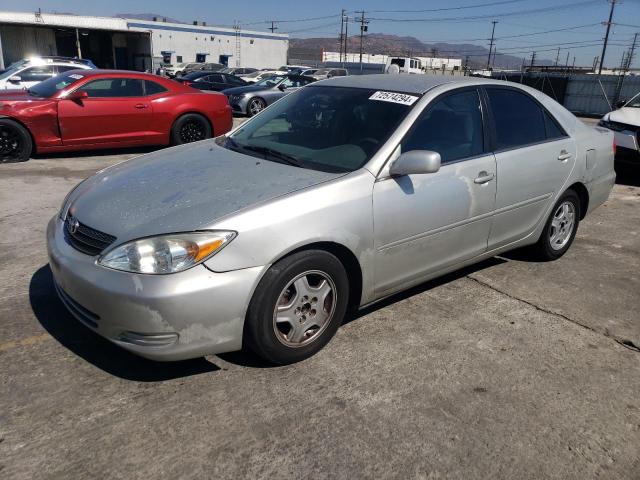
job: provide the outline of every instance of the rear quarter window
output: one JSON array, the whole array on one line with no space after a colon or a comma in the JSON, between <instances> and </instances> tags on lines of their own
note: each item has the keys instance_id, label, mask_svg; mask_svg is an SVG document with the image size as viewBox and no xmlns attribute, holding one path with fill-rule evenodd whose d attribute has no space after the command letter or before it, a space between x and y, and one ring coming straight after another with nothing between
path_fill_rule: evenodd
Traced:
<instances>
[{"instance_id":1,"label":"rear quarter window","mask_svg":"<svg viewBox=\"0 0 640 480\"><path fill-rule=\"evenodd\" d=\"M167 89L161 85L155 82L149 80L145 80L145 91L146 95L152 95L164 92L168 91L167 90Z\"/></svg>"}]
</instances>

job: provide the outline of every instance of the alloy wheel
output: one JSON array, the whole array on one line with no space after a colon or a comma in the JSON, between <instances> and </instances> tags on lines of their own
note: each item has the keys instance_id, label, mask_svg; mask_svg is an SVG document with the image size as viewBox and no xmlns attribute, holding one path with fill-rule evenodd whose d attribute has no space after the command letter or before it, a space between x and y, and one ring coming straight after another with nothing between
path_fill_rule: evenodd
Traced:
<instances>
[{"instance_id":1,"label":"alloy wheel","mask_svg":"<svg viewBox=\"0 0 640 480\"><path fill-rule=\"evenodd\" d=\"M205 138L205 129L201 122L196 120L190 120L183 125L180 129L180 138L183 143L188 143L206 139Z\"/></svg>"},{"instance_id":2,"label":"alloy wheel","mask_svg":"<svg viewBox=\"0 0 640 480\"><path fill-rule=\"evenodd\" d=\"M22 141L18 132L9 126L4 125L0 125L0 158L4 160L20 158L19 157L22 145L21 146Z\"/></svg>"},{"instance_id":3,"label":"alloy wheel","mask_svg":"<svg viewBox=\"0 0 640 480\"><path fill-rule=\"evenodd\" d=\"M321 271L313 270L302 273L289 282L279 295L273 314L273 324L274 332L279 341L289 347L300 347L311 343L318 338L330 323L334 315L337 299L335 283L329 275Z\"/></svg>"},{"instance_id":4,"label":"alloy wheel","mask_svg":"<svg viewBox=\"0 0 640 480\"><path fill-rule=\"evenodd\" d=\"M576 213L574 204L568 200L560 204L556 209L554 213L549 231L549 239L551 248L557 251L563 249L567 244L571 238L575 223L575 215Z\"/></svg>"}]
</instances>

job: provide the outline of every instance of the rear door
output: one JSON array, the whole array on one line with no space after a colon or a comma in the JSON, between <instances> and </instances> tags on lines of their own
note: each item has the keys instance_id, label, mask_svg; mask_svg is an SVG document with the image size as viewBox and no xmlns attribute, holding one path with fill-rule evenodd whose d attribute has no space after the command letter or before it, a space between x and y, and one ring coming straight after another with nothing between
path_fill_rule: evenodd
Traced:
<instances>
[{"instance_id":1,"label":"rear door","mask_svg":"<svg viewBox=\"0 0 640 480\"><path fill-rule=\"evenodd\" d=\"M488 247L499 247L520 239L531 233L542 219L547 209L567 180L575 164L576 149L575 142L544 107L531 96L519 89L507 87L486 87L487 101L494 128L497 181L496 209Z\"/></svg>"},{"instance_id":2,"label":"rear door","mask_svg":"<svg viewBox=\"0 0 640 480\"><path fill-rule=\"evenodd\" d=\"M59 121L63 144L73 145L125 142L130 145L144 144L152 116L152 108L149 100L145 95L142 79L121 77L110 77L92 80L78 88L88 93L88 98L81 100L60 100L59 105Z\"/></svg>"}]
</instances>

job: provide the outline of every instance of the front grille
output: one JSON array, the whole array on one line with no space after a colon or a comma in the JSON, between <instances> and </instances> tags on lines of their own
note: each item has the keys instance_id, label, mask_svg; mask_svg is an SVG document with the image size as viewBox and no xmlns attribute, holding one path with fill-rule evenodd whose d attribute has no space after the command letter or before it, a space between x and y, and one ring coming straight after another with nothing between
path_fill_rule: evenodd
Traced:
<instances>
[{"instance_id":1,"label":"front grille","mask_svg":"<svg viewBox=\"0 0 640 480\"><path fill-rule=\"evenodd\" d=\"M97 328L100 317L96 314L90 311L81 305L60 288L57 283L54 282L55 287L60 299L70 312L83 323L92 328Z\"/></svg>"},{"instance_id":2,"label":"front grille","mask_svg":"<svg viewBox=\"0 0 640 480\"><path fill-rule=\"evenodd\" d=\"M94 229L79 222L71 215L67 215L64 226L65 237L70 245L81 252L93 256L98 255L106 248L116 240L116 237Z\"/></svg>"}]
</instances>

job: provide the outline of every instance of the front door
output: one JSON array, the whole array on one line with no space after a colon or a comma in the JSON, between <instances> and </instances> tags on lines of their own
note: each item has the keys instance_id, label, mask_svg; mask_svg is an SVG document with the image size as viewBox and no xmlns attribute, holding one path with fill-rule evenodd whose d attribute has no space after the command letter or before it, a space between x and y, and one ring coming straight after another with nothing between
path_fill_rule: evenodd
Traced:
<instances>
[{"instance_id":1,"label":"front door","mask_svg":"<svg viewBox=\"0 0 640 480\"><path fill-rule=\"evenodd\" d=\"M63 144L68 145L93 144L123 142L129 145L143 144L147 135L152 115L152 109L151 102L145 97L142 80L130 78L100 78L89 82L78 89L87 92L89 97L82 100L61 100L58 107L59 111L59 121Z\"/></svg>"},{"instance_id":2,"label":"front door","mask_svg":"<svg viewBox=\"0 0 640 480\"><path fill-rule=\"evenodd\" d=\"M455 264L486 252L496 194L495 174L496 170L495 158L485 147L482 106L478 90L474 88L463 88L441 96L428 106L401 143L401 151L426 150L438 152L443 163L437 173L385 178L375 183L373 193L376 294L382 297Z\"/></svg>"},{"instance_id":3,"label":"front door","mask_svg":"<svg viewBox=\"0 0 640 480\"><path fill-rule=\"evenodd\" d=\"M540 222L545 220L545 214L569 177L575 163L576 151L575 143L542 105L522 91L511 88L492 87L486 89L488 100L495 126L497 174L497 186L496 209L489 244L490 248L500 247L521 239L532 233Z\"/></svg>"}]
</instances>

